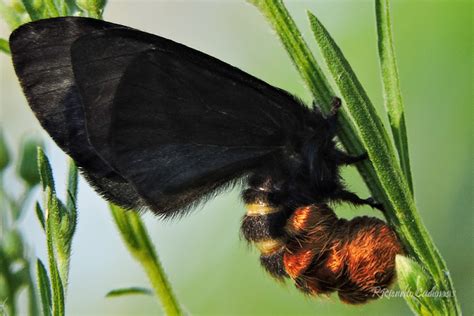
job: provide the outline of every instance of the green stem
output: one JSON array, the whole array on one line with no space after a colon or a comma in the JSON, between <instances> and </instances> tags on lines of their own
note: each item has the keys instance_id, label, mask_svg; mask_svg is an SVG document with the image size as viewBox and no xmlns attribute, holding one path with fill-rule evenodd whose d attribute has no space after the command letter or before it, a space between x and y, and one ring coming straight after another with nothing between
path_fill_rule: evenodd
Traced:
<instances>
[{"instance_id":1,"label":"green stem","mask_svg":"<svg viewBox=\"0 0 474 316\"><path fill-rule=\"evenodd\" d=\"M51 226L53 222L49 217L46 222L47 224L46 228L48 259L52 285L53 293L53 316L64 316L64 302L65 298L64 295L64 291L60 274L55 256L54 244L52 228ZM48 217L52 216L50 214Z\"/></svg>"},{"instance_id":2,"label":"green stem","mask_svg":"<svg viewBox=\"0 0 474 316\"><path fill-rule=\"evenodd\" d=\"M55 316L63 316L65 313L65 300L64 289L56 256L55 241L57 241L57 237L59 211L59 201L55 195L54 190L54 184L49 163L42 150L38 149L38 161L40 173L42 174L42 184L44 188L44 192L46 216L46 239L47 245L48 261L51 279L52 291L52 314Z\"/></svg>"},{"instance_id":3,"label":"green stem","mask_svg":"<svg viewBox=\"0 0 474 316\"><path fill-rule=\"evenodd\" d=\"M393 42L389 4L389 0L375 0L378 41L378 47L384 93L384 102L388 115L394 141L397 149L401 167L410 188L411 193L413 194L413 185L410 165L408 143L405 118L397 65L395 52Z\"/></svg>"},{"instance_id":4,"label":"green stem","mask_svg":"<svg viewBox=\"0 0 474 316\"><path fill-rule=\"evenodd\" d=\"M34 279L32 277L30 273L32 272L31 266L29 261L26 261L27 263L28 278L27 279L29 306L29 314L32 315L38 315L39 313L38 303L37 298L37 291L35 285Z\"/></svg>"},{"instance_id":5,"label":"green stem","mask_svg":"<svg viewBox=\"0 0 474 316\"><path fill-rule=\"evenodd\" d=\"M138 213L133 211L126 211L117 206L110 204L111 211L120 233L130 252L140 263L144 269L162 305L166 315L184 315L177 300L173 293L171 286L167 278L154 247L149 237L145 227Z\"/></svg>"},{"instance_id":6,"label":"green stem","mask_svg":"<svg viewBox=\"0 0 474 316\"><path fill-rule=\"evenodd\" d=\"M4 256L0 248L0 274L5 278L5 282L4 286L6 286L7 301L4 302L0 301L0 305L4 305L8 311L8 315L16 315L16 291L14 287L15 282L9 268L11 264L7 260L6 256Z\"/></svg>"}]
</instances>

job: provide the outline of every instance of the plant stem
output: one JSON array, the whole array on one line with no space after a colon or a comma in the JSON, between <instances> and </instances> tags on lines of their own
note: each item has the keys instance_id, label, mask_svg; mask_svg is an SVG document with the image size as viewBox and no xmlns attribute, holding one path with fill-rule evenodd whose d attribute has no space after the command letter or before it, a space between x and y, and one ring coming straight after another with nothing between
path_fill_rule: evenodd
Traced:
<instances>
[{"instance_id":1,"label":"plant stem","mask_svg":"<svg viewBox=\"0 0 474 316\"><path fill-rule=\"evenodd\" d=\"M378 39L378 47L384 94L384 103L388 115L393 137L398 154L402 171L403 171L411 192L413 195L413 185L410 165L408 143L405 118L397 65L392 35L389 2L388 0L375 0L376 16L376 20Z\"/></svg>"},{"instance_id":2,"label":"plant stem","mask_svg":"<svg viewBox=\"0 0 474 316\"><path fill-rule=\"evenodd\" d=\"M167 315L182 315L178 304L172 292L171 287L160 261L151 242L141 219L138 214L132 213L129 217L132 228L135 231L137 236L140 240L142 245L144 245L144 251L140 252L138 256L141 257L141 262L157 294L160 298L163 304L164 310Z\"/></svg>"},{"instance_id":3,"label":"plant stem","mask_svg":"<svg viewBox=\"0 0 474 316\"><path fill-rule=\"evenodd\" d=\"M166 315L183 315L179 304L173 293L171 286L167 278L154 247L149 237L145 227L138 213L134 211L127 211L117 206L110 204L110 208L114 219L125 243L130 252L140 263L144 269L161 303Z\"/></svg>"},{"instance_id":4,"label":"plant stem","mask_svg":"<svg viewBox=\"0 0 474 316\"><path fill-rule=\"evenodd\" d=\"M37 291L35 285L34 279L32 277L30 273L32 271L30 262L28 261L27 260L27 265L28 277L27 282L28 290L29 310L30 315L38 315L39 313L37 298Z\"/></svg>"},{"instance_id":5,"label":"plant stem","mask_svg":"<svg viewBox=\"0 0 474 316\"><path fill-rule=\"evenodd\" d=\"M4 276L5 281L4 286L7 287L5 292L7 293L7 301L4 302L0 301L0 312L2 307L8 309L8 315L16 315L16 292L13 287L15 282L9 268L10 264L4 256L0 248L0 275Z\"/></svg>"}]
</instances>

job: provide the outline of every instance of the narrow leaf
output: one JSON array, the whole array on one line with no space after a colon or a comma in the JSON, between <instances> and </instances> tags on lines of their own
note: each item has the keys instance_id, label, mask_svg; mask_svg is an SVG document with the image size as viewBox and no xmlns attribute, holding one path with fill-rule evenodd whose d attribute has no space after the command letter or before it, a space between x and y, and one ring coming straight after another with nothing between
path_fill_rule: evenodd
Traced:
<instances>
[{"instance_id":1,"label":"narrow leaf","mask_svg":"<svg viewBox=\"0 0 474 316\"><path fill-rule=\"evenodd\" d=\"M77 204L78 182L78 170L73 160L69 158L69 166L67 186L66 190L67 194L66 204L67 214L68 228L66 233L67 245L68 251L67 252L67 256L69 259L71 246L73 236L75 232L77 224Z\"/></svg>"},{"instance_id":2,"label":"narrow leaf","mask_svg":"<svg viewBox=\"0 0 474 316\"><path fill-rule=\"evenodd\" d=\"M415 313L421 315L439 315L448 313L446 309L444 309L441 299L434 295L430 297L428 293L438 294L442 294L434 288L434 283L425 270L415 261L401 255L397 255L396 260L396 266L398 285L403 292L409 294L408 298L412 301L410 306Z\"/></svg>"},{"instance_id":3,"label":"narrow leaf","mask_svg":"<svg viewBox=\"0 0 474 316\"><path fill-rule=\"evenodd\" d=\"M38 149L43 147L42 142L35 138L27 138L22 141L20 151L20 157L19 161L17 165L17 174L24 180L28 187L32 188L37 185L40 181L40 175L38 171L38 159L37 157L38 153Z\"/></svg>"},{"instance_id":4,"label":"narrow leaf","mask_svg":"<svg viewBox=\"0 0 474 316\"><path fill-rule=\"evenodd\" d=\"M51 235L55 252L55 259L59 274L65 292L68 280L69 272L70 255L73 235L76 223L71 221L71 219L65 205L53 194L51 197L51 201L48 208L47 229L50 229L46 233Z\"/></svg>"},{"instance_id":5,"label":"narrow leaf","mask_svg":"<svg viewBox=\"0 0 474 316\"><path fill-rule=\"evenodd\" d=\"M76 14L79 10L78 6L76 5L76 1L74 0L65 0L67 8L67 15L69 16L76 15Z\"/></svg>"},{"instance_id":6,"label":"narrow leaf","mask_svg":"<svg viewBox=\"0 0 474 316\"><path fill-rule=\"evenodd\" d=\"M58 17L60 16L60 12L54 0L43 0L46 8L47 8L48 16L43 17L45 18Z\"/></svg>"},{"instance_id":7,"label":"narrow leaf","mask_svg":"<svg viewBox=\"0 0 474 316\"><path fill-rule=\"evenodd\" d=\"M35 207L35 211L38 219L44 231L46 230L45 225L45 218L44 213L41 207L38 202L36 202Z\"/></svg>"},{"instance_id":8,"label":"narrow leaf","mask_svg":"<svg viewBox=\"0 0 474 316\"><path fill-rule=\"evenodd\" d=\"M130 287L128 288L124 288L116 289L112 290L106 294L106 297L109 298L121 296L130 295L153 295L153 293L150 289L138 287Z\"/></svg>"},{"instance_id":9,"label":"narrow leaf","mask_svg":"<svg viewBox=\"0 0 474 316\"><path fill-rule=\"evenodd\" d=\"M375 109L358 79L337 45L323 26L315 16L309 13L310 23L318 45L321 51L325 61L343 97L360 133L363 142L376 171L386 192L393 195L388 195L392 203L395 201L403 204L403 210L413 209L414 205L410 193L406 191L406 187L403 176L398 172L401 169L394 165L395 157L390 140Z\"/></svg>"},{"instance_id":10,"label":"narrow leaf","mask_svg":"<svg viewBox=\"0 0 474 316\"><path fill-rule=\"evenodd\" d=\"M46 270L41 260L37 258L37 271L38 287L42 305L43 316L50 316L52 313L52 299L50 279L49 278Z\"/></svg>"},{"instance_id":11,"label":"narrow leaf","mask_svg":"<svg viewBox=\"0 0 474 316\"><path fill-rule=\"evenodd\" d=\"M375 0L377 26L379 59L381 68L384 96L384 102L388 115L394 141L397 149L401 167L411 191L413 195L413 186L412 179L409 156L408 143L405 118L397 65L392 33L391 26L390 8L388 0Z\"/></svg>"},{"instance_id":12,"label":"narrow leaf","mask_svg":"<svg viewBox=\"0 0 474 316\"><path fill-rule=\"evenodd\" d=\"M107 2L106 0L77 0L76 2L77 6L85 12L86 12L89 17L92 17L97 19L101 19L102 17L103 11L105 6Z\"/></svg>"},{"instance_id":13,"label":"narrow leaf","mask_svg":"<svg viewBox=\"0 0 474 316\"><path fill-rule=\"evenodd\" d=\"M0 51L5 52L3 53L9 54L11 53L10 50L8 41L6 39L0 38Z\"/></svg>"},{"instance_id":14,"label":"narrow leaf","mask_svg":"<svg viewBox=\"0 0 474 316\"><path fill-rule=\"evenodd\" d=\"M65 1L66 0L59 0L61 1L57 1L56 4L57 9L61 17L62 16L66 16L68 13L68 7Z\"/></svg>"},{"instance_id":15,"label":"narrow leaf","mask_svg":"<svg viewBox=\"0 0 474 316\"><path fill-rule=\"evenodd\" d=\"M45 191L48 186L51 190L51 192L54 192L54 181L52 173L52 170L49 161L41 147L38 147L37 150L38 168L40 173L40 177L42 185L43 191L44 189Z\"/></svg>"},{"instance_id":16,"label":"narrow leaf","mask_svg":"<svg viewBox=\"0 0 474 316\"><path fill-rule=\"evenodd\" d=\"M43 0L22 0L23 5L26 10L32 21L38 20L44 18L46 18L47 9Z\"/></svg>"},{"instance_id":17,"label":"narrow leaf","mask_svg":"<svg viewBox=\"0 0 474 316\"><path fill-rule=\"evenodd\" d=\"M69 167L68 172L67 189L66 187L67 194L66 205L67 209L69 212L76 211L77 209L77 204L78 182L78 171L76 166L73 160L69 158Z\"/></svg>"}]
</instances>

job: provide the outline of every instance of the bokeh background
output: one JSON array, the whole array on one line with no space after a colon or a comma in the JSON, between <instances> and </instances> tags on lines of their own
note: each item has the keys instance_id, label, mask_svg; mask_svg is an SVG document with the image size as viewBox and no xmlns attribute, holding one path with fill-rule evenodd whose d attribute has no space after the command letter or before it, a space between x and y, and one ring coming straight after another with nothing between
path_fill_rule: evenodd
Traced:
<instances>
[{"instance_id":1,"label":"bokeh background","mask_svg":"<svg viewBox=\"0 0 474 316\"><path fill-rule=\"evenodd\" d=\"M426 225L448 264L465 316L474 314L473 231L472 129L473 115L473 1L413 1L392 1L392 17L406 113L417 204ZM240 221L245 211L239 199L239 189L220 196L181 220L162 222L147 213L144 217L169 278L180 301L191 314L200 315L398 315L411 313L401 298L382 299L366 305L355 307L341 304L336 297L313 299L303 296L290 284L281 284L274 281L259 267L258 253L239 238ZM240 68L272 84L292 92L307 102L312 100L281 45L265 20L255 8L244 1L127 1L111 0L105 10L105 19L161 35L203 51ZM162 313L154 297L140 296L109 298L103 297L110 289L132 286L148 286L147 279L138 264L132 260L121 241L105 202L81 179L80 185L78 229L74 240L67 308L68 315L149 315ZM313 49L317 53L306 18L306 10L310 10L322 20L343 50L380 113L384 115L376 45L373 1L315 1L287 1L288 7ZM45 140L58 185L65 183L66 157L42 130L26 104L8 56L3 53L0 57L1 124L11 144L17 144L25 134L37 134ZM45 259L45 243L43 234L32 210L24 218L21 225L30 247L30 254ZM363 195L369 194L355 170L344 170L344 175L351 189ZM374 213L366 208L356 209L343 205L336 209L343 217ZM5 24L0 21L0 36L6 38L9 33ZM13 192L18 186L11 176L7 182Z\"/></svg>"}]
</instances>

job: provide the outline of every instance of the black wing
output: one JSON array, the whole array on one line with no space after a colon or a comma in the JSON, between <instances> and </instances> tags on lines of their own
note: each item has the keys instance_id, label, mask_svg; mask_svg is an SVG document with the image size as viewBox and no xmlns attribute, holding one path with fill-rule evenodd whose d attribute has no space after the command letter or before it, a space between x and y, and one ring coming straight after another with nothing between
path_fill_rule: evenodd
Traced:
<instances>
[{"instance_id":1,"label":"black wing","mask_svg":"<svg viewBox=\"0 0 474 316\"><path fill-rule=\"evenodd\" d=\"M74 78L71 62L71 44L82 36L96 31L124 27L119 25L92 19L68 17L36 21L22 26L13 32L10 38L10 44L15 70L30 106L41 124L61 148L74 159L84 175L99 192L114 203L131 208L139 207L143 204L132 186L108 164L101 158L89 142L86 130L83 106ZM124 64L122 71L126 68Z\"/></svg>"},{"instance_id":2,"label":"black wing","mask_svg":"<svg viewBox=\"0 0 474 316\"><path fill-rule=\"evenodd\" d=\"M107 139L112 115L112 103L121 78L128 65L142 52L152 48L152 43L133 38L119 39L110 36L106 31L98 31L91 34L83 36L73 43L70 54L73 61L73 69L84 108L87 130L90 142L103 159L113 166ZM132 31L136 33L142 32Z\"/></svg>"},{"instance_id":3,"label":"black wing","mask_svg":"<svg viewBox=\"0 0 474 316\"><path fill-rule=\"evenodd\" d=\"M286 92L271 86L229 65L195 50L163 38L134 30L118 29L104 31L76 41L72 52L75 75L82 95L86 96L86 115L88 124L97 113L95 108L103 108L102 103L108 104L112 120L88 131L95 147L104 149L103 157L123 175L156 213L165 216L175 215L179 211L197 202L203 197L265 163L265 160L284 149L292 135L297 134L309 112L303 105ZM148 46L148 50L136 56L122 76L113 101L107 96L104 103L95 91L108 77L103 67L113 62L113 51L118 57L124 42L140 48Z\"/></svg>"}]
</instances>

